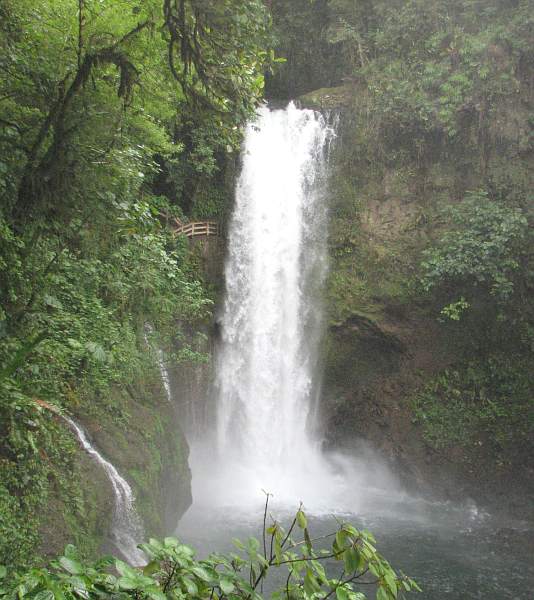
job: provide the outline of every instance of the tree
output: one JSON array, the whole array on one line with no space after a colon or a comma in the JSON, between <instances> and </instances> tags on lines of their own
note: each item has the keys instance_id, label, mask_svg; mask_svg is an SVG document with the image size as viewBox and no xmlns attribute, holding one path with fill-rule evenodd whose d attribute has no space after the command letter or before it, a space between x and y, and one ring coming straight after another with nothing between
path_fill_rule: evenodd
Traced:
<instances>
[{"instance_id":1,"label":"tree","mask_svg":"<svg viewBox=\"0 0 534 600\"><path fill-rule=\"evenodd\" d=\"M442 310L443 314L455 320L459 319L462 312L482 298L499 306L505 311L516 302L526 303L525 274L530 253L528 241L530 236L528 221L521 208L506 206L490 200L486 192L469 192L461 203L446 208L448 227L425 253L421 266L423 271L422 282L424 291L438 291L450 302Z\"/></svg>"},{"instance_id":2,"label":"tree","mask_svg":"<svg viewBox=\"0 0 534 600\"><path fill-rule=\"evenodd\" d=\"M4 144L16 148L16 161L24 165L18 175L15 170L16 201L12 214L16 223L42 213L53 214L58 193L73 195L71 176L81 142L94 127L116 119L115 126L100 131L103 139L91 141L102 151L115 146L133 119L147 127L158 126L162 135L173 135L170 109L188 106L187 112L195 114L209 113L227 144L235 145L239 139L236 131L252 113L260 98L263 88L263 71L274 58L269 51L268 16L260 0L241 2L229 0L215 4L200 0L166 1L153 0L141 4L128 0L105 8L88 1L80 2L77 8L71 2L8 3L5 10L7 21L2 38L7 57L0 76L3 110ZM29 26L30 36L24 33L25 26Z\"/></svg>"},{"instance_id":3,"label":"tree","mask_svg":"<svg viewBox=\"0 0 534 600\"><path fill-rule=\"evenodd\" d=\"M185 340L183 329L208 317L212 300L191 264L186 240L174 237L164 223L190 206L187 194L200 172L207 187L227 153L240 143L240 127L260 99L264 70L271 61L268 14L259 0L212 2L189 0L180 2L121 0L105 3L95 0L6 0L0 4L0 508L0 556L16 565L36 561L40 519L48 494L60 493L83 521L78 475L65 476L73 467L76 448L52 421L35 409L35 397L88 414L97 412L103 421L124 418L119 407L109 406L110 391L115 387L132 390L135 382L158 372L147 359L142 332L145 321L152 322L163 345L178 347L178 356L203 359Z\"/></svg>"}]
</instances>

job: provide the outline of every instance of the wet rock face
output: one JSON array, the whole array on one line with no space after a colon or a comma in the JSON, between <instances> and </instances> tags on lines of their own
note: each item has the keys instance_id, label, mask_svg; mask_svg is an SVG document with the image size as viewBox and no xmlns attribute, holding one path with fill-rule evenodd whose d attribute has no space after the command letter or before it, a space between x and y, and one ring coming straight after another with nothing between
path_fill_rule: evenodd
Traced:
<instances>
[{"instance_id":1,"label":"wet rock face","mask_svg":"<svg viewBox=\"0 0 534 600\"><path fill-rule=\"evenodd\" d=\"M131 486L135 497L135 507L143 522L145 537L171 535L175 530L179 520L191 503L191 474L188 462L189 447L182 431L182 418L178 408L169 403L160 382L155 378L151 383L137 381L129 392L115 389L110 392L110 400L127 414L126 419L92 418L85 414L77 417L87 430L94 445L121 473ZM40 551L47 556L56 556L69 543L74 543L89 556L96 556L102 552L117 552L112 533L112 522L114 496L110 481L101 468L80 447L77 457L78 464L72 475L76 478L83 512L76 512L81 507L72 507L66 504L60 490L49 499L50 510L44 515L42 529L43 547Z\"/></svg>"},{"instance_id":2,"label":"wet rock face","mask_svg":"<svg viewBox=\"0 0 534 600\"><path fill-rule=\"evenodd\" d=\"M342 323L331 327L329 331L329 346L327 356L327 366L325 376L326 387L332 386L342 388L361 394L368 387L376 383L377 379L398 371L402 356L408 351L402 341L395 335L381 328L377 323L366 317L354 315Z\"/></svg>"},{"instance_id":3,"label":"wet rock face","mask_svg":"<svg viewBox=\"0 0 534 600\"><path fill-rule=\"evenodd\" d=\"M342 110L349 105L351 96L353 93L353 86L349 84L345 84L336 87L328 88L324 88L310 92L299 97L298 101L302 107L320 111L335 110Z\"/></svg>"},{"instance_id":4,"label":"wet rock face","mask_svg":"<svg viewBox=\"0 0 534 600\"><path fill-rule=\"evenodd\" d=\"M443 497L453 498L455 494L501 497L498 487L508 488L506 473L496 474L486 446L475 449L450 448L445 452L435 451L424 441L422 428L414 423L412 398L430 381L461 358L462 336L451 337L437 319L436 308L413 287L422 251L439 231L440 222L435 213L440 205L460 197L464 191L482 185L481 173L475 169L466 175L455 163L455 154L440 151L438 142L428 150L428 161L412 162L407 158L397 160L394 153L385 147L382 160L369 152L373 145L373 128L358 111L365 103L365 90L352 82L334 90L327 89L309 93L301 100L309 106L318 109L340 108L338 135L330 160L330 277L325 291L328 322L323 353L325 366L322 409L327 445L331 447L352 447L357 439L367 440L398 466L410 487L433 488ZM501 483L490 488L490 480L498 476ZM518 498L525 494L516 485Z\"/></svg>"},{"instance_id":5,"label":"wet rock face","mask_svg":"<svg viewBox=\"0 0 534 600\"><path fill-rule=\"evenodd\" d=\"M177 406L170 404L159 380L154 386L144 391L144 397L124 397L123 401L127 403L129 422L127 426L93 423L93 434L96 442L122 471L132 486L136 499L136 507L144 523L145 535L167 535L173 532L180 518L191 503L191 475L188 463L189 448L182 429L181 415Z\"/></svg>"}]
</instances>

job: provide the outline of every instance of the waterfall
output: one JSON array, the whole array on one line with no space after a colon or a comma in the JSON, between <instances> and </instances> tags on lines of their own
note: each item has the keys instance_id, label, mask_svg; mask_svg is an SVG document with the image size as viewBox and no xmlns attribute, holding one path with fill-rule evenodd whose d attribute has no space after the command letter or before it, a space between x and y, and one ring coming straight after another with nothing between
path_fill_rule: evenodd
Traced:
<instances>
[{"instance_id":1,"label":"waterfall","mask_svg":"<svg viewBox=\"0 0 534 600\"><path fill-rule=\"evenodd\" d=\"M219 463L210 475L194 477L194 495L217 499L223 503L241 503L260 498L262 489L293 502L324 496L333 480L333 470L323 457L318 440L313 437L313 418L320 371L318 352L322 326L321 290L326 277L326 212L324 190L326 146L333 133L321 115L311 110L301 110L291 104L284 110L260 109L257 120L248 125L244 144L242 170L237 187L235 208L228 235L229 246L225 269L226 297L221 317L222 342L218 354L216 382L217 426L216 444ZM200 448L193 451L193 474L213 463L213 451Z\"/></svg>"},{"instance_id":2,"label":"waterfall","mask_svg":"<svg viewBox=\"0 0 534 600\"><path fill-rule=\"evenodd\" d=\"M142 524L134 506L134 496L131 488L127 481L120 475L114 465L108 461L92 446L85 432L77 423L67 416L61 415L77 436L83 449L103 468L113 487L115 504L112 525L112 533L116 546L130 564L137 566L147 563L142 551L137 549L137 544L143 541L144 534Z\"/></svg>"},{"instance_id":3,"label":"waterfall","mask_svg":"<svg viewBox=\"0 0 534 600\"><path fill-rule=\"evenodd\" d=\"M156 355L162 381L166 396L168 402L172 402L173 396L171 387L169 374L165 364L165 360L163 352L159 347L156 351Z\"/></svg>"},{"instance_id":4,"label":"waterfall","mask_svg":"<svg viewBox=\"0 0 534 600\"><path fill-rule=\"evenodd\" d=\"M171 386L169 373L166 366L164 354L160 347L155 347L151 342L149 338L154 334L154 329L150 323L145 323L144 339L147 347L152 349L155 352L159 370L167 401L170 403L173 401L173 394Z\"/></svg>"},{"instance_id":5,"label":"waterfall","mask_svg":"<svg viewBox=\"0 0 534 600\"><path fill-rule=\"evenodd\" d=\"M247 127L242 154L242 167L236 190L236 201L228 233L228 250L225 266L226 296L219 318L221 340L216 352L214 402L217 415L215 430L192 442L190 460L193 476L193 508L186 519L198 529L207 510L222 511L223 515L255 511L264 500L262 490L274 495L276 506L294 509L302 499L307 509L316 513L357 512L403 496L401 486L379 455L363 441L359 441L350 454L321 449L321 426L318 416L322 369L319 351L324 327L322 295L327 276L327 205L326 182L328 149L335 132L320 114L290 105L284 110L259 109L257 118Z\"/></svg>"}]
</instances>

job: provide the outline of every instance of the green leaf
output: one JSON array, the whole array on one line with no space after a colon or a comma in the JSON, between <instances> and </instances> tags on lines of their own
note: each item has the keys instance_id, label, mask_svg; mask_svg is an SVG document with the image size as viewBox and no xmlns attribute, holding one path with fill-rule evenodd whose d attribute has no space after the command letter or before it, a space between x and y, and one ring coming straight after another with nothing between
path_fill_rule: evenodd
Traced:
<instances>
[{"instance_id":1,"label":"green leaf","mask_svg":"<svg viewBox=\"0 0 534 600\"><path fill-rule=\"evenodd\" d=\"M92 342L88 342L86 345L87 350L90 352L96 361L102 363L106 362L108 358L107 354L100 344Z\"/></svg>"},{"instance_id":2,"label":"green leaf","mask_svg":"<svg viewBox=\"0 0 534 600\"><path fill-rule=\"evenodd\" d=\"M108 554L107 555L101 556L96 563L96 568L99 569L106 569L113 566L115 562L115 558Z\"/></svg>"},{"instance_id":3,"label":"green leaf","mask_svg":"<svg viewBox=\"0 0 534 600\"><path fill-rule=\"evenodd\" d=\"M421 587L417 584L417 582L411 578L408 578L412 588L419 592L423 592L422 591Z\"/></svg>"},{"instance_id":4,"label":"green leaf","mask_svg":"<svg viewBox=\"0 0 534 600\"><path fill-rule=\"evenodd\" d=\"M43 299L43 300L45 304L46 305L50 307L58 309L62 309L63 307L61 303L56 297L46 294L45 295Z\"/></svg>"},{"instance_id":5,"label":"green leaf","mask_svg":"<svg viewBox=\"0 0 534 600\"><path fill-rule=\"evenodd\" d=\"M78 560L78 556L79 557L77 548L73 545L72 544L68 544L65 548L64 552L64 556L71 559L76 560Z\"/></svg>"},{"instance_id":6,"label":"green leaf","mask_svg":"<svg viewBox=\"0 0 534 600\"><path fill-rule=\"evenodd\" d=\"M392 572L386 572L384 576L384 578L389 589L395 598L397 597L397 592L398 592L396 583L395 578Z\"/></svg>"},{"instance_id":7,"label":"green leaf","mask_svg":"<svg viewBox=\"0 0 534 600\"><path fill-rule=\"evenodd\" d=\"M209 574L203 567L199 566L195 566L191 568L191 572L197 576L200 579L206 582L210 582L211 578Z\"/></svg>"},{"instance_id":8,"label":"green leaf","mask_svg":"<svg viewBox=\"0 0 534 600\"><path fill-rule=\"evenodd\" d=\"M189 595L194 596L198 594L198 588L195 582L187 577L183 577L182 579L182 583L185 587Z\"/></svg>"},{"instance_id":9,"label":"green leaf","mask_svg":"<svg viewBox=\"0 0 534 600\"><path fill-rule=\"evenodd\" d=\"M179 542L176 538L172 537L166 537L164 540L164 545L167 547L172 548L176 548L179 544Z\"/></svg>"},{"instance_id":10,"label":"green leaf","mask_svg":"<svg viewBox=\"0 0 534 600\"><path fill-rule=\"evenodd\" d=\"M5 566L1 565L0 566L0 579L1 579L5 578L7 574L7 570Z\"/></svg>"},{"instance_id":11,"label":"green leaf","mask_svg":"<svg viewBox=\"0 0 534 600\"><path fill-rule=\"evenodd\" d=\"M252 537L247 540L249 551L253 552L253 553L257 552L260 546L259 541L255 538Z\"/></svg>"},{"instance_id":12,"label":"green leaf","mask_svg":"<svg viewBox=\"0 0 534 600\"><path fill-rule=\"evenodd\" d=\"M84 571L83 566L77 561L64 556L59 559L59 562L64 569L68 572L74 575L81 575Z\"/></svg>"},{"instance_id":13,"label":"green leaf","mask_svg":"<svg viewBox=\"0 0 534 600\"><path fill-rule=\"evenodd\" d=\"M235 588L235 586L233 582L228 578L223 577L220 581L219 585L224 594L229 594L233 592Z\"/></svg>"},{"instance_id":14,"label":"green leaf","mask_svg":"<svg viewBox=\"0 0 534 600\"><path fill-rule=\"evenodd\" d=\"M79 349L83 348L83 346L78 340L71 338L67 338L67 342L69 345L71 347L75 349Z\"/></svg>"},{"instance_id":15,"label":"green leaf","mask_svg":"<svg viewBox=\"0 0 534 600\"><path fill-rule=\"evenodd\" d=\"M376 600L389 600L389 598L387 592L384 587L380 587L377 589L376 596Z\"/></svg>"},{"instance_id":16,"label":"green leaf","mask_svg":"<svg viewBox=\"0 0 534 600\"><path fill-rule=\"evenodd\" d=\"M306 529L307 527L307 519L304 512L300 509L297 513L296 518L298 526L302 529Z\"/></svg>"},{"instance_id":17,"label":"green leaf","mask_svg":"<svg viewBox=\"0 0 534 600\"><path fill-rule=\"evenodd\" d=\"M344 553L343 557L344 559L344 564L345 572L348 574L354 573L357 570L359 562L359 553L353 548L348 548Z\"/></svg>"},{"instance_id":18,"label":"green leaf","mask_svg":"<svg viewBox=\"0 0 534 600\"><path fill-rule=\"evenodd\" d=\"M238 538L234 538L233 537L232 542L238 549L243 550L245 549L245 545Z\"/></svg>"},{"instance_id":19,"label":"green leaf","mask_svg":"<svg viewBox=\"0 0 534 600\"><path fill-rule=\"evenodd\" d=\"M137 588L138 587L138 583L136 579L129 577L125 576L120 578L119 577L118 584L120 588L121 589L128 590L132 590Z\"/></svg>"},{"instance_id":20,"label":"green leaf","mask_svg":"<svg viewBox=\"0 0 534 600\"><path fill-rule=\"evenodd\" d=\"M304 529L304 537L306 545L308 551L311 552L312 548L312 544L308 529L306 529L308 528Z\"/></svg>"},{"instance_id":21,"label":"green leaf","mask_svg":"<svg viewBox=\"0 0 534 600\"><path fill-rule=\"evenodd\" d=\"M349 596L348 592L344 586L338 586L336 589L336 594L337 600L348 600Z\"/></svg>"},{"instance_id":22,"label":"green leaf","mask_svg":"<svg viewBox=\"0 0 534 600\"><path fill-rule=\"evenodd\" d=\"M335 538L337 545L341 551L344 547L345 547L347 538L348 538L348 534L344 529L340 529L336 534Z\"/></svg>"},{"instance_id":23,"label":"green leaf","mask_svg":"<svg viewBox=\"0 0 534 600\"><path fill-rule=\"evenodd\" d=\"M39 592L34 596L33 596L32 600L54 600L55 597L53 592L50 590L43 590Z\"/></svg>"},{"instance_id":24,"label":"green leaf","mask_svg":"<svg viewBox=\"0 0 534 600\"><path fill-rule=\"evenodd\" d=\"M137 571L124 562L120 560L116 559L115 563L115 567L119 574L125 577L129 577L135 579L138 575Z\"/></svg>"},{"instance_id":25,"label":"green leaf","mask_svg":"<svg viewBox=\"0 0 534 600\"><path fill-rule=\"evenodd\" d=\"M282 549L280 540L276 537L275 536L274 545L274 553L276 558L276 562L279 564L282 560Z\"/></svg>"},{"instance_id":26,"label":"green leaf","mask_svg":"<svg viewBox=\"0 0 534 600\"><path fill-rule=\"evenodd\" d=\"M307 569L306 572L303 583L305 592L311 596L316 592L320 590L320 586L318 585L313 572L311 569Z\"/></svg>"},{"instance_id":27,"label":"green leaf","mask_svg":"<svg viewBox=\"0 0 534 600\"><path fill-rule=\"evenodd\" d=\"M154 600L167 600L167 596L166 595L158 586L154 585L155 586L151 586L147 587L143 590L145 594L149 594L147 595Z\"/></svg>"},{"instance_id":28,"label":"green leaf","mask_svg":"<svg viewBox=\"0 0 534 600\"><path fill-rule=\"evenodd\" d=\"M143 574L147 576L151 576L159 570L160 566L159 562L155 560L154 560L150 562L143 568Z\"/></svg>"}]
</instances>

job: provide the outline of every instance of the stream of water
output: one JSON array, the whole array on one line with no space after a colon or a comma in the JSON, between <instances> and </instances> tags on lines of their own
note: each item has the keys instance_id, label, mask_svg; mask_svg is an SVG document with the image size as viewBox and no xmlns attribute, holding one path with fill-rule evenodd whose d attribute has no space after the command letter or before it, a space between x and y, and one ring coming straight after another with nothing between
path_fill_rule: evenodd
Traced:
<instances>
[{"instance_id":1,"label":"stream of water","mask_svg":"<svg viewBox=\"0 0 534 600\"><path fill-rule=\"evenodd\" d=\"M112 524L112 541L123 556L131 565L141 565L147 563L144 554L137 547L138 543L144 541L144 534L141 521L135 509L133 492L129 484L119 473L116 468L99 453L90 442L84 429L68 416L62 416L74 432L83 448L102 468L111 482L114 494L114 508Z\"/></svg>"},{"instance_id":2,"label":"stream of water","mask_svg":"<svg viewBox=\"0 0 534 600\"><path fill-rule=\"evenodd\" d=\"M154 352L160 373L161 379L164 389L166 398L169 403L173 403L173 393L171 385L170 376L166 364L165 355L162 349L153 343L150 338L154 335L154 327L149 323L145 323L144 330L144 338L146 347Z\"/></svg>"}]
</instances>

